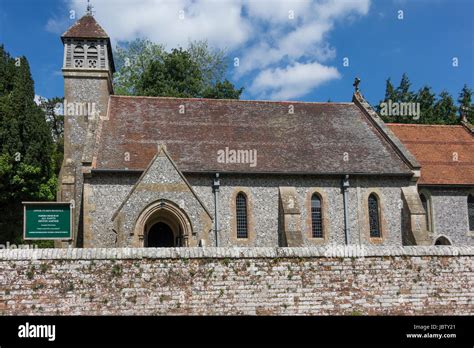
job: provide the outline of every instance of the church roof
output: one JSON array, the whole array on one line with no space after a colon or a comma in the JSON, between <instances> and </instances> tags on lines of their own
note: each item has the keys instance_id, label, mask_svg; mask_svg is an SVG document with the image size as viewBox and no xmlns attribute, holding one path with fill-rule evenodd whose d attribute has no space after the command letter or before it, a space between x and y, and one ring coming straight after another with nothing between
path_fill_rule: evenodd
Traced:
<instances>
[{"instance_id":1,"label":"church roof","mask_svg":"<svg viewBox=\"0 0 474 348\"><path fill-rule=\"evenodd\" d=\"M321 103L250 101L148 97L110 96L107 116L103 117L99 126L92 165L94 170L144 170L155 155L159 144L165 144L169 153L181 171L186 172L292 173L307 174L367 174L412 175L411 170L358 106L353 103ZM232 150L241 150L239 163L234 163L237 157L232 157ZM244 160L252 157L256 150L257 161L253 164Z\"/></svg>"},{"instance_id":2,"label":"church roof","mask_svg":"<svg viewBox=\"0 0 474 348\"><path fill-rule=\"evenodd\" d=\"M66 31L62 36L62 38L99 38L108 39L109 37L105 31L97 22L93 16L88 13L81 18Z\"/></svg>"},{"instance_id":3,"label":"church roof","mask_svg":"<svg viewBox=\"0 0 474 348\"><path fill-rule=\"evenodd\" d=\"M474 185L474 136L467 128L461 125L455 125L451 126L443 125L396 124L387 124L389 127L421 164L421 176L417 184L434 185Z\"/></svg>"}]
</instances>

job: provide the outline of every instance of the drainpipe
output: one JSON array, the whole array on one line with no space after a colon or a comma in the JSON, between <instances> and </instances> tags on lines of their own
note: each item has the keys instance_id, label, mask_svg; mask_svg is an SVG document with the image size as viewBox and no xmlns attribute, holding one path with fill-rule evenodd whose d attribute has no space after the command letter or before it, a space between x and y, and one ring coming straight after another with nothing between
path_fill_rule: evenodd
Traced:
<instances>
[{"instance_id":1,"label":"drainpipe","mask_svg":"<svg viewBox=\"0 0 474 348\"><path fill-rule=\"evenodd\" d=\"M349 234L350 232L349 227L348 198L348 188L350 187L349 180L349 175L345 175L345 176L342 181L343 200L344 204L344 229L345 241L346 245L350 244Z\"/></svg>"},{"instance_id":2,"label":"drainpipe","mask_svg":"<svg viewBox=\"0 0 474 348\"><path fill-rule=\"evenodd\" d=\"M218 194L220 185L219 174L220 173L216 173L213 182L213 187L212 185L214 196L215 216L215 242L215 246L218 247L218 232L219 228L218 219Z\"/></svg>"}]
</instances>

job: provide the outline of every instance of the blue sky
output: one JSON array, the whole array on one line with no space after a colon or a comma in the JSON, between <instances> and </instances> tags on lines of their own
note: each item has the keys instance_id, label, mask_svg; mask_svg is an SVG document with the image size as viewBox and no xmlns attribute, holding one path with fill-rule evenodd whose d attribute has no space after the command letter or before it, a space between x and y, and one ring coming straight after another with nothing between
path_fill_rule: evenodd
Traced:
<instances>
[{"instance_id":1,"label":"blue sky","mask_svg":"<svg viewBox=\"0 0 474 348\"><path fill-rule=\"evenodd\" d=\"M407 73L416 90L426 83L438 94L444 88L456 98L463 85L474 87L474 20L474 0L376 0L302 1L228 0L220 1L200 0L93 0L96 18L108 33L115 44L138 37L145 37L171 48L179 45L186 46L188 40L207 39L212 46L227 49L229 60L229 79L237 85L245 87L244 99L258 99L320 101L350 101L353 90L352 83L356 75L361 78L361 91L373 105L383 97L386 77L391 77L397 85L403 72ZM75 22L69 18L71 9L78 19L85 12L86 0L0 0L0 41L13 56L25 55L29 60L35 82L36 94L47 97L63 96L63 82L61 71L63 51L60 34ZM234 58L239 58L239 67L233 67ZM344 57L349 59L349 67L343 66ZM453 66L453 57L458 58L458 67ZM403 19L399 19L399 10L403 11Z\"/></svg>"}]
</instances>

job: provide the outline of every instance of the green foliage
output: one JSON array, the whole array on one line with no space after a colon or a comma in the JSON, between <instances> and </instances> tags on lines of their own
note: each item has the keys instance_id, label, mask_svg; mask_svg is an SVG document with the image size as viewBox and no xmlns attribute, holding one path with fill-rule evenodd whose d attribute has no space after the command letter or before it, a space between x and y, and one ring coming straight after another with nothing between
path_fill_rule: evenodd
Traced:
<instances>
[{"instance_id":1,"label":"green foliage","mask_svg":"<svg viewBox=\"0 0 474 348\"><path fill-rule=\"evenodd\" d=\"M0 208L2 212L0 216L0 244L8 242L17 244L21 243L22 215L22 201L31 200L54 200L57 182L54 172L55 165L51 160L54 149L53 139L43 111L34 101L34 84L32 79L28 62L25 56L14 60L0 45Z\"/></svg>"},{"instance_id":2,"label":"green foliage","mask_svg":"<svg viewBox=\"0 0 474 348\"><path fill-rule=\"evenodd\" d=\"M436 98L435 94L431 92L431 88L428 86L424 86L419 90L415 96L415 102L420 103L420 109L422 113L421 120L422 118L423 123L433 124L437 124L437 118L435 113L434 106Z\"/></svg>"},{"instance_id":3,"label":"green foliage","mask_svg":"<svg viewBox=\"0 0 474 348\"><path fill-rule=\"evenodd\" d=\"M137 87L141 77L152 61L161 61L165 53L164 46L155 44L148 40L141 39L137 39L133 41L125 43L125 48L117 46L114 52L114 60L117 71L114 76L114 87L116 94L123 95L137 95Z\"/></svg>"},{"instance_id":4,"label":"green foliage","mask_svg":"<svg viewBox=\"0 0 474 348\"><path fill-rule=\"evenodd\" d=\"M411 83L407 75L403 73L399 86L395 89L389 77L386 82L385 94L384 98L375 108L385 122L408 123L435 124L443 124L448 125L459 124L460 119L457 113L461 114L461 108L464 107L466 111L468 119L471 124L474 120L474 108L471 101L472 95L472 90L465 85L462 90L457 101L460 106L456 106L454 99L447 91L443 91L437 96L432 92L431 87L425 85L416 92L411 91ZM382 109L382 103L387 103L390 101L393 103L419 103L420 107L420 116L416 117L399 115L385 115L381 113Z\"/></svg>"},{"instance_id":5,"label":"green foliage","mask_svg":"<svg viewBox=\"0 0 474 348\"><path fill-rule=\"evenodd\" d=\"M173 49L170 53L165 55L163 60L158 60L152 61L141 77L137 87L138 95L155 96L181 97L182 98L198 96L200 94L202 75L198 65L192 60L190 54L181 49Z\"/></svg>"},{"instance_id":6,"label":"green foliage","mask_svg":"<svg viewBox=\"0 0 474 348\"><path fill-rule=\"evenodd\" d=\"M456 115L457 109L454 103L454 101L450 94L446 91L442 91L439 95L439 99L434 106L434 112L438 119L443 124L455 124L460 123Z\"/></svg>"},{"instance_id":7,"label":"green foliage","mask_svg":"<svg viewBox=\"0 0 474 348\"><path fill-rule=\"evenodd\" d=\"M227 69L225 52L221 50L212 50L205 41L190 42L187 49L179 48L166 52L163 46L155 44L147 40L138 39L131 42L126 43L125 48L117 47L115 54L117 71L114 78L116 94L177 97L228 99L238 99L243 91L243 88L238 89L224 77Z\"/></svg>"},{"instance_id":8,"label":"green foliage","mask_svg":"<svg viewBox=\"0 0 474 348\"><path fill-rule=\"evenodd\" d=\"M473 91L465 84L459 95L458 100L457 100L460 106L459 107L459 113L465 113L468 121L469 123L474 124L474 105L472 102L472 97Z\"/></svg>"},{"instance_id":9,"label":"green foliage","mask_svg":"<svg viewBox=\"0 0 474 348\"><path fill-rule=\"evenodd\" d=\"M204 98L219 99L239 99L242 92L243 92L243 88L235 89L234 85L226 79L222 82L218 82L207 90L205 91L203 96Z\"/></svg>"},{"instance_id":10,"label":"green foliage","mask_svg":"<svg viewBox=\"0 0 474 348\"><path fill-rule=\"evenodd\" d=\"M412 102L414 98L414 93L410 91L411 83L406 73L404 73L401 78L400 85L396 88L395 93L395 94L397 101L402 102Z\"/></svg>"},{"instance_id":11,"label":"green foliage","mask_svg":"<svg viewBox=\"0 0 474 348\"><path fill-rule=\"evenodd\" d=\"M63 102L64 98L55 97L48 100L40 97L40 107L45 114L47 123L49 127L54 143L53 144L52 162L54 174L58 175L62 165L64 149L64 115L60 114L61 109L61 105Z\"/></svg>"}]
</instances>

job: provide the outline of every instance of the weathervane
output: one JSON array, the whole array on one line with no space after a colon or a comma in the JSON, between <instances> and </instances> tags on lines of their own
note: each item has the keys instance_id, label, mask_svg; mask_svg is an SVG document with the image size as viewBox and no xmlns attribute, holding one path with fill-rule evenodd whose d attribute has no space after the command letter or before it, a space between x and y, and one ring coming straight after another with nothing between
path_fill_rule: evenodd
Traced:
<instances>
[{"instance_id":1,"label":"weathervane","mask_svg":"<svg viewBox=\"0 0 474 348\"><path fill-rule=\"evenodd\" d=\"M93 7L90 3L90 0L87 0L87 9L86 11L87 15L93 15L93 11L94 13L93 9L92 11Z\"/></svg>"},{"instance_id":2,"label":"weathervane","mask_svg":"<svg viewBox=\"0 0 474 348\"><path fill-rule=\"evenodd\" d=\"M354 82L353 85L355 88L355 92L359 92L359 85L361 81L358 77L356 77Z\"/></svg>"}]
</instances>

